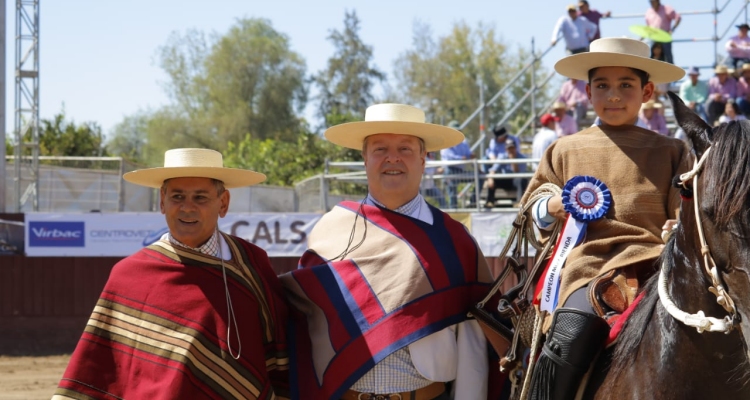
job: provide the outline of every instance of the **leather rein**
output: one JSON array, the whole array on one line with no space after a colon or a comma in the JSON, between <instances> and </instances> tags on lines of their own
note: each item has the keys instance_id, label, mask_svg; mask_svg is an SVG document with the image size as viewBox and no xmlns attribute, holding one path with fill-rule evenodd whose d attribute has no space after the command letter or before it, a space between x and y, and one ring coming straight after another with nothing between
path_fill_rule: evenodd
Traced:
<instances>
[{"instance_id":1,"label":"leather rein","mask_svg":"<svg viewBox=\"0 0 750 400\"><path fill-rule=\"evenodd\" d=\"M693 197L696 223L701 246L701 253L703 257L703 266L707 274L711 278L712 284L707 290L716 296L716 301L730 314L721 319L706 316L702 310L694 314L690 314L682 310L675 304L667 290L667 269L666 260L662 261L659 278L658 287L659 298L663 306L674 318L688 326L696 328L699 333L706 331L713 332L722 332L727 334L737 327L739 319L734 302L725 289L718 272L717 268L706 241L699 209L698 176L711 150L710 146L703 154L700 159L695 161L692 170L680 175L680 185L687 188L686 184L692 180Z\"/></svg>"}]
</instances>

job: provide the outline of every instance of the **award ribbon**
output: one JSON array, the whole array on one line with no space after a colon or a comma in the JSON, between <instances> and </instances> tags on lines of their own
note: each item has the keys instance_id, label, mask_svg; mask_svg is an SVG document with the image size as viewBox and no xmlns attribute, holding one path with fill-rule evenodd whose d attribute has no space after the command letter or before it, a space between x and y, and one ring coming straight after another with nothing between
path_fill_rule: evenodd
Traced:
<instances>
[{"instance_id":1,"label":"award ribbon","mask_svg":"<svg viewBox=\"0 0 750 400\"><path fill-rule=\"evenodd\" d=\"M562 201L564 208L569 214L562 231L558 238L553 255L546 267L543 276L537 283L534 303L540 305L540 310L552 313L557 306L559 294L560 273L571 250L583 240L588 222L594 221L603 217L609 209L611 202L611 193L604 183L591 176L575 176L568 181L562 191Z\"/></svg>"}]
</instances>

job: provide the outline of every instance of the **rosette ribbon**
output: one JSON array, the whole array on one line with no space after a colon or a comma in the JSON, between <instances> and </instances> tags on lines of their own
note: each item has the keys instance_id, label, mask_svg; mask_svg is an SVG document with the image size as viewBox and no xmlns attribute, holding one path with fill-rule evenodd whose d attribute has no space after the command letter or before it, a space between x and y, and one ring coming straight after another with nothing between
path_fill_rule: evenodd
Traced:
<instances>
[{"instance_id":1,"label":"rosette ribbon","mask_svg":"<svg viewBox=\"0 0 750 400\"><path fill-rule=\"evenodd\" d=\"M591 176L575 176L568 181L562 191L562 201L564 208L568 213L563 229L557 240L552 258L549 260L541 279L537 282L535 301L542 311L553 312L557 306L559 295L560 273L571 250L581 242L585 236L587 223L603 218L610 206L612 199L610 191L604 183Z\"/></svg>"}]
</instances>

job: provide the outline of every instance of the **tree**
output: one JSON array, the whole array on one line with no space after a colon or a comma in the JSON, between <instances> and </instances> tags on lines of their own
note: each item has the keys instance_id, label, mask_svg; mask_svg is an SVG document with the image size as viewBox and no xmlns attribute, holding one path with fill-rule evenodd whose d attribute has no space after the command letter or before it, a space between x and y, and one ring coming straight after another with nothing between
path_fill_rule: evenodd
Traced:
<instances>
[{"instance_id":1,"label":"tree","mask_svg":"<svg viewBox=\"0 0 750 400\"><path fill-rule=\"evenodd\" d=\"M39 154L43 156L78 156L99 157L108 155L103 142L103 137L101 128L96 122L87 122L77 125L72 121L67 121L63 110L51 119L42 119L39 135ZM27 149L24 154L31 155L31 149ZM25 140L28 142L31 140L28 136Z\"/></svg>"},{"instance_id":2,"label":"tree","mask_svg":"<svg viewBox=\"0 0 750 400\"><path fill-rule=\"evenodd\" d=\"M325 122L326 127L332 125L331 119L336 120L342 118L363 119L365 108L374 102L372 91L375 82L382 82L386 75L371 64L373 56L372 47L363 43L359 36L360 22L355 11L345 13L344 31L332 30L327 38L335 47L334 55L328 59L327 69L320 71L311 78L319 92L316 98L319 102L318 109L318 114Z\"/></svg>"},{"instance_id":3,"label":"tree","mask_svg":"<svg viewBox=\"0 0 750 400\"><path fill-rule=\"evenodd\" d=\"M107 149L111 155L125 158L134 163L142 163L150 157L147 153L147 142L148 126L151 116L148 112L141 111L133 115L125 117L123 121L117 124L113 129L112 137L107 143Z\"/></svg>"},{"instance_id":4,"label":"tree","mask_svg":"<svg viewBox=\"0 0 750 400\"><path fill-rule=\"evenodd\" d=\"M484 87L485 101L497 93L522 66L522 55L512 55L506 44L498 38L494 27L482 23L473 29L463 22L455 24L450 34L435 40L429 25L417 23L414 29L413 48L400 55L395 62L395 74L397 85L401 89L398 95L404 102L416 105L426 110L429 119L434 123L443 124L453 119L461 121L467 118L479 105L480 80ZM490 124L498 121L519 98L516 92L511 91L486 109L486 121ZM478 139L479 119L474 119L464 131L471 141ZM528 106L524 106L521 114L528 117L530 110Z\"/></svg>"},{"instance_id":5,"label":"tree","mask_svg":"<svg viewBox=\"0 0 750 400\"><path fill-rule=\"evenodd\" d=\"M307 95L304 78L306 67L302 57L291 50L288 37L272 28L270 21L263 19L240 19L225 35L208 40L202 32L190 31L183 35L173 34L168 43L160 49L160 64L170 78L166 88L176 103L170 107L169 118L173 122L183 118L191 128L191 132L173 132L178 135L184 135L188 141L200 141L211 147L223 149L229 141L239 141L248 133L257 138L293 139L300 130L300 120L297 115L303 111Z\"/></svg>"}]
</instances>

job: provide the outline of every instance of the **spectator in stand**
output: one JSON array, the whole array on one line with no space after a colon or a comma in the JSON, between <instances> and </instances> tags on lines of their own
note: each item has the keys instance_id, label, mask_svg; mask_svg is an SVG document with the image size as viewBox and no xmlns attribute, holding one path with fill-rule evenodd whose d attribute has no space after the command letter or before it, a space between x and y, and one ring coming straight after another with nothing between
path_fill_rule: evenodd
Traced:
<instances>
[{"instance_id":1,"label":"spectator in stand","mask_svg":"<svg viewBox=\"0 0 750 400\"><path fill-rule=\"evenodd\" d=\"M694 111L703 119L707 121L707 117L704 104L707 99L709 90L705 81L699 80L700 73L698 67L691 67L688 71L688 79L680 85L679 95L680 97L690 109Z\"/></svg>"},{"instance_id":2,"label":"spectator in stand","mask_svg":"<svg viewBox=\"0 0 750 400\"><path fill-rule=\"evenodd\" d=\"M537 159L541 159L545 151L557 138L557 134L555 131L556 122L554 116L548 113L546 113L540 117L541 127L534 137L532 145L532 158ZM538 163L534 163L534 170L537 167Z\"/></svg>"},{"instance_id":3,"label":"spectator in stand","mask_svg":"<svg viewBox=\"0 0 750 400\"><path fill-rule=\"evenodd\" d=\"M740 113L740 109L735 101L729 100L726 104L724 114L720 116L718 121L721 125L721 123L726 123L732 121L739 121L748 119Z\"/></svg>"},{"instance_id":4,"label":"spectator in stand","mask_svg":"<svg viewBox=\"0 0 750 400\"><path fill-rule=\"evenodd\" d=\"M737 88L737 95L736 102L739 108L741 114L746 116L750 115L750 63L746 63L742 65L740 78L738 79Z\"/></svg>"},{"instance_id":5,"label":"spectator in stand","mask_svg":"<svg viewBox=\"0 0 750 400\"><path fill-rule=\"evenodd\" d=\"M594 9L590 9L588 1L584 0L578 1L578 15L584 17L596 26L597 31L594 37L591 41L601 38L601 33L599 21L603 18L607 18L611 16L611 12L609 10L603 14L598 11Z\"/></svg>"},{"instance_id":6,"label":"spectator in stand","mask_svg":"<svg viewBox=\"0 0 750 400\"><path fill-rule=\"evenodd\" d=\"M566 43L566 48L569 54L575 54L589 51L588 50L589 43L593 40L598 28L586 18L578 15L575 4L567 6L567 14L560 17L555 26L552 36L551 45L554 46L557 42L561 33Z\"/></svg>"},{"instance_id":7,"label":"spectator in stand","mask_svg":"<svg viewBox=\"0 0 750 400\"><path fill-rule=\"evenodd\" d=\"M507 138L511 138L515 141L517 148L520 148L520 140L517 136L510 134L510 131L507 125L501 123L497 123L492 129L492 132L494 136L494 139L490 141L488 148L487 155L491 152L505 152L505 145L504 143Z\"/></svg>"},{"instance_id":8,"label":"spectator in stand","mask_svg":"<svg viewBox=\"0 0 750 400\"><path fill-rule=\"evenodd\" d=\"M657 60L661 61L666 62L663 47L664 44L660 42L654 42L651 47L651 58ZM665 96L668 89L668 84L666 83L655 84L655 88L653 98L659 99L663 96Z\"/></svg>"},{"instance_id":9,"label":"spectator in stand","mask_svg":"<svg viewBox=\"0 0 750 400\"><path fill-rule=\"evenodd\" d=\"M557 122L556 126L556 130L558 137L561 137L573 134L578 132L578 125L575 119L571 116L566 113L567 107L565 103L558 101L553 103L552 109L552 113L556 118Z\"/></svg>"},{"instance_id":10,"label":"spectator in stand","mask_svg":"<svg viewBox=\"0 0 750 400\"><path fill-rule=\"evenodd\" d=\"M568 109L572 112L577 124L581 125L586 116L589 103L586 91L586 82L574 79L570 79L562 85L558 99L558 101L565 103Z\"/></svg>"},{"instance_id":11,"label":"spectator in stand","mask_svg":"<svg viewBox=\"0 0 750 400\"><path fill-rule=\"evenodd\" d=\"M458 185L463 182L472 181L465 176L465 166L463 165L449 165L447 168L449 175L456 175L459 177L453 178L449 178L445 180L448 197L448 208L455 209L458 204L457 198L458 190ZM465 138L462 142L452 147L440 150L441 160L446 161L465 161L475 158ZM459 130L460 125L458 121L452 120L447 126L453 129Z\"/></svg>"},{"instance_id":12,"label":"spectator in stand","mask_svg":"<svg viewBox=\"0 0 750 400\"><path fill-rule=\"evenodd\" d=\"M421 186L421 190L424 198L434 200L438 205L440 209L445 208L446 205L443 191L435 184L434 174L443 174L444 168L439 166L426 166L423 176ZM434 152L426 152L426 161L428 162L437 160Z\"/></svg>"},{"instance_id":13,"label":"spectator in stand","mask_svg":"<svg viewBox=\"0 0 750 400\"><path fill-rule=\"evenodd\" d=\"M514 189L522 193L528 183L528 179L518 178L487 178L485 185L488 191L485 208L493 208L496 197L496 189L501 188L507 191ZM491 159L506 160L522 159L526 157L518 151L515 140L511 138L507 138L504 142L504 146L505 152L499 152L496 154L487 154ZM526 164L522 163L513 163L511 164L493 164L489 172L496 174L527 172Z\"/></svg>"},{"instance_id":14,"label":"spectator in stand","mask_svg":"<svg viewBox=\"0 0 750 400\"><path fill-rule=\"evenodd\" d=\"M641 121L648 129L665 136L669 136L669 131L666 125L666 121L664 117L661 113L662 103L657 103L652 99L644 103L643 103L639 114L639 118Z\"/></svg>"},{"instance_id":15,"label":"spectator in stand","mask_svg":"<svg viewBox=\"0 0 750 400\"><path fill-rule=\"evenodd\" d=\"M719 65L715 67L715 76L708 81L709 93L706 105L707 115L707 120L708 124L713 126L719 117L724 111L727 101L737 98L737 81L732 77L728 73L727 67L723 65Z\"/></svg>"},{"instance_id":16,"label":"spectator in stand","mask_svg":"<svg viewBox=\"0 0 750 400\"><path fill-rule=\"evenodd\" d=\"M737 69L739 64L750 63L750 38L748 34L750 27L747 23L743 23L743 24L735 26L739 29L739 33L728 40L725 47L728 53L728 57L725 61L725 65Z\"/></svg>"},{"instance_id":17,"label":"spectator in stand","mask_svg":"<svg viewBox=\"0 0 750 400\"><path fill-rule=\"evenodd\" d=\"M670 6L661 4L659 0L650 0L651 8L648 8L645 14L645 19L646 25L654 28L658 28L672 34L681 21L681 16ZM664 61L673 64L672 42L663 43Z\"/></svg>"}]
</instances>

